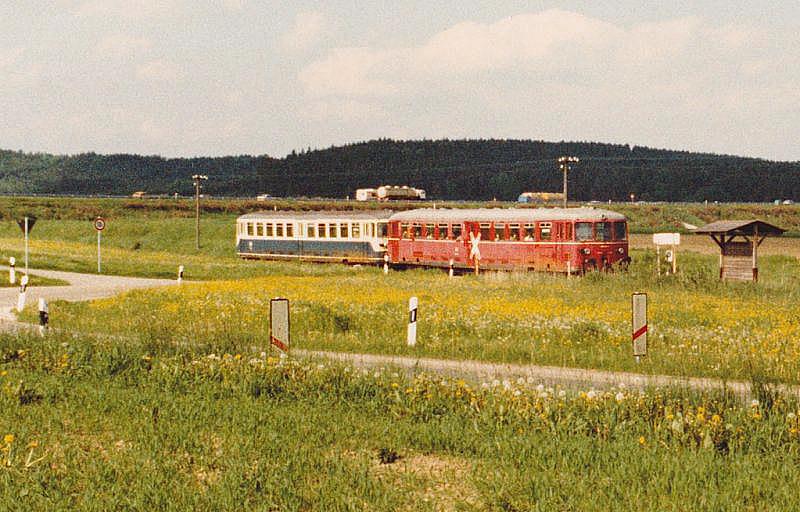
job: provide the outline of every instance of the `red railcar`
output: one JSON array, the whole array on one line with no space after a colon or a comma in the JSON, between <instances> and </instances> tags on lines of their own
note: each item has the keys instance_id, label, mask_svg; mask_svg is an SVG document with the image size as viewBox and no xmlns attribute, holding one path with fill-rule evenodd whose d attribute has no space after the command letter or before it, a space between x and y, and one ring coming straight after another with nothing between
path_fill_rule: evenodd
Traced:
<instances>
[{"instance_id":1,"label":"red railcar","mask_svg":"<svg viewBox=\"0 0 800 512\"><path fill-rule=\"evenodd\" d=\"M387 250L391 263L398 266L433 266L448 267L452 259L454 268L474 268L477 259L481 269L516 269L561 272L576 272L625 266L629 263L627 222L625 216L612 211L590 208L540 208L536 209L419 209L396 213L390 217Z\"/></svg>"}]
</instances>

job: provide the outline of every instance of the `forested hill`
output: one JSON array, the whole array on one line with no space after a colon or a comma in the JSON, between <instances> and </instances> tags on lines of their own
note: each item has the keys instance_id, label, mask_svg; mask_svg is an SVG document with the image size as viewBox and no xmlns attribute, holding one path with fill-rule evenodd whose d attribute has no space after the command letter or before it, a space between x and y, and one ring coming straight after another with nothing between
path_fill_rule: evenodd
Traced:
<instances>
[{"instance_id":1,"label":"forested hill","mask_svg":"<svg viewBox=\"0 0 800 512\"><path fill-rule=\"evenodd\" d=\"M474 140L398 141L384 139L292 154L280 159L264 156L165 159L157 156L84 154L69 156L0 151L0 193L129 194L141 190L151 194L192 193L191 174L208 174L207 194L251 197L261 192L279 196L353 197L355 189L383 184L405 184L426 189L430 199L515 199L521 191L561 191L562 176L555 159L565 154L580 157L569 176L570 198L585 200L625 200L632 194L641 200L688 201L769 201L780 198L800 199L800 162L774 162L758 159L596 143L513 140Z\"/></svg>"}]
</instances>

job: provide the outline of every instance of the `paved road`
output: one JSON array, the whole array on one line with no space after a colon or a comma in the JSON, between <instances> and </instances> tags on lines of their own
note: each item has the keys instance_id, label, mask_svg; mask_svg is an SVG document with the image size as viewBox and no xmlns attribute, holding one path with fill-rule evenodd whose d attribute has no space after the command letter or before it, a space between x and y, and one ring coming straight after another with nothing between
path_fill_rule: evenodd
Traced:
<instances>
[{"instance_id":1,"label":"paved road","mask_svg":"<svg viewBox=\"0 0 800 512\"><path fill-rule=\"evenodd\" d=\"M176 285L176 280L154 279L78 273L47 270L40 270L30 269L29 274L66 281L70 284L66 286L53 286L29 287L26 300L28 304L36 304L39 298L43 297L48 301L59 300L76 301L89 300L113 296L128 290L171 285ZM19 292L17 286L8 288L0 288L0 330L6 330L18 328L12 310L16 308ZM8 268L0 266L0 276L7 272ZM17 272L18 279L22 274Z\"/></svg>"}]
</instances>

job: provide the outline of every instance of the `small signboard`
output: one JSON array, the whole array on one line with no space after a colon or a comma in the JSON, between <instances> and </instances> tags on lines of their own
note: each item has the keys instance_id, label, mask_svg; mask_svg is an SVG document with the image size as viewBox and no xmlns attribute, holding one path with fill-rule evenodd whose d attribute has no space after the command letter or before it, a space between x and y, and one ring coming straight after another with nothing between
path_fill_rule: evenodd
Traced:
<instances>
[{"instance_id":1,"label":"small signboard","mask_svg":"<svg viewBox=\"0 0 800 512\"><path fill-rule=\"evenodd\" d=\"M274 346L284 353L288 353L290 344L290 329L289 300L284 298L275 298L270 300L270 344Z\"/></svg>"},{"instance_id":2,"label":"small signboard","mask_svg":"<svg viewBox=\"0 0 800 512\"><path fill-rule=\"evenodd\" d=\"M103 218L99 217L97 217L93 222L94 228L98 231L103 231L106 226L106 222Z\"/></svg>"},{"instance_id":3,"label":"small signboard","mask_svg":"<svg viewBox=\"0 0 800 512\"><path fill-rule=\"evenodd\" d=\"M639 357L646 356L647 350L647 333L648 329L647 318L647 295L644 293L634 293L632 296L632 332L633 354L638 360Z\"/></svg>"},{"instance_id":4,"label":"small signboard","mask_svg":"<svg viewBox=\"0 0 800 512\"><path fill-rule=\"evenodd\" d=\"M37 219L35 216L26 216L21 219L17 219L17 223L24 234L26 231L26 218L27 220L27 233L31 232L35 223Z\"/></svg>"},{"instance_id":5,"label":"small signboard","mask_svg":"<svg viewBox=\"0 0 800 512\"><path fill-rule=\"evenodd\" d=\"M653 233L653 243L656 245L664 245L671 246L680 245L680 233Z\"/></svg>"}]
</instances>

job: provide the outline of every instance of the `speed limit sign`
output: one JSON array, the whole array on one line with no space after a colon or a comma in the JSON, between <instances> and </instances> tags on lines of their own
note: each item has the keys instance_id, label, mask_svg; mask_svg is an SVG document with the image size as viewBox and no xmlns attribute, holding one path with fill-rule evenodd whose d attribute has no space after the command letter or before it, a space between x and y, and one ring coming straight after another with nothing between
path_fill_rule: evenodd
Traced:
<instances>
[{"instance_id":1,"label":"speed limit sign","mask_svg":"<svg viewBox=\"0 0 800 512\"><path fill-rule=\"evenodd\" d=\"M94 228L98 231L103 231L106 225L106 221L103 218L99 217L94 220Z\"/></svg>"}]
</instances>

